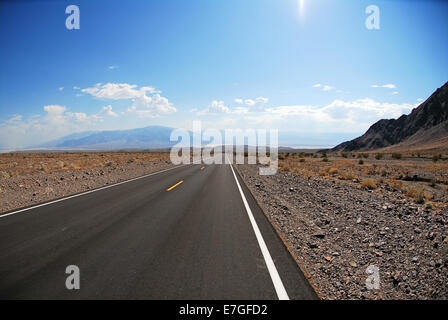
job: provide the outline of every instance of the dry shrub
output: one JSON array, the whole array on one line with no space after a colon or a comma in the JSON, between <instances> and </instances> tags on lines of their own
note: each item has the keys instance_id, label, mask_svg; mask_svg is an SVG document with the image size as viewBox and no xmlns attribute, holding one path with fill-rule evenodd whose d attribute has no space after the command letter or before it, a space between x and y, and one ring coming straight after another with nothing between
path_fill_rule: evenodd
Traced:
<instances>
[{"instance_id":1,"label":"dry shrub","mask_svg":"<svg viewBox=\"0 0 448 320\"><path fill-rule=\"evenodd\" d=\"M330 175L334 175L334 174L338 173L338 169L336 168L330 168L328 171L328 172Z\"/></svg>"},{"instance_id":2,"label":"dry shrub","mask_svg":"<svg viewBox=\"0 0 448 320\"><path fill-rule=\"evenodd\" d=\"M374 180L370 179L367 179L363 180L361 184L361 188L366 189L376 189L377 187L377 186Z\"/></svg>"},{"instance_id":3,"label":"dry shrub","mask_svg":"<svg viewBox=\"0 0 448 320\"><path fill-rule=\"evenodd\" d=\"M46 173L48 173L52 170L49 169L47 164L43 163L41 163L40 166L40 170Z\"/></svg>"},{"instance_id":4,"label":"dry shrub","mask_svg":"<svg viewBox=\"0 0 448 320\"><path fill-rule=\"evenodd\" d=\"M287 172L291 172L293 171L290 165L288 164L284 164L280 166L280 170L283 171Z\"/></svg>"},{"instance_id":5,"label":"dry shrub","mask_svg":"<svg viewBox=\"0 0 448 320\"><path fill-rule=\"evenodd\" d=\"M434 197L434 195L428 192L424 192L424 198L427 200L432 200Z\"/></svg>"},{"instance_id":6,"label":"dry shrub","mask_svg":"<svg viewBox=\"0 0 448 320\"><path fill-rule=\"evenodd\" d=\"M60 160L56 162L56 166L60 169L64 168L66 165L63 161Z\"/></svg>"},{"instance_id":7,"label":"dry shrub","mask_svg":"<svg viewBox=\"0 0 448 320\"><path fill-rule=\"evenodd\" d=\"M414 199L416 203L424 203L424 191L422 187L420 186L416 187L410 187L407 192L407 196L408 196Z\"/></svg>"},{"instance_id":8,"label":"dry shrub","mask_svg":"<svg viewBox=\"0 0 448 320\"><path fill-rule=\"evenodd\" d=\"M340 177L341 177L346 180L353 180L355 179L355 175L352 174L354 173L349 172L345 172L341 174L340 173Z\"/></svg>"},{"instance_id":9,"label":"dry shrub","mask_svg":"<svg viewBox=\"0 0 448 320\"><path fill-rule=\"evenodd\" d=\"M398 181L394 179L392 179L390 184L393 190L396 191L401 191L403 188L403 183L400 181Z\"/></svg>"},{"instance_id":10,"label":"dry shrub","mask_svg":"<svg viewBox=\"0 0 448 320\"><path fill-rule=\"evenodd\" d=\"M74 170L78 170L82 168L77 164L78 163L73 162L71 163L70 163L69 167Z\"/></svg>"}]
</instances>

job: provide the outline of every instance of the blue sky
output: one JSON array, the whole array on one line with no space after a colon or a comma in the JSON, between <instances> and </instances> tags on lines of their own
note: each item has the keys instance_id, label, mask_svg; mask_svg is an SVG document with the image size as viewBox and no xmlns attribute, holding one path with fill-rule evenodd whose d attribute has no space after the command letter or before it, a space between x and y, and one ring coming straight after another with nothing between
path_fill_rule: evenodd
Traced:
<instances>
[{"instance_id":1,"label":"blue sky","mask_svg":"<svg viewBox=\"0 0 448 320\"><path fill-rule=\"evenodd\" d=\"M280 144L297 145L332 145L361 134L373 123L382 118L394 118L409 111L448 80L448 1L276 0L107 1L91 0L87 1L9 1L0 3L0 148L24 147L57 138L70 133L91 130L125 129L154 125L190 128L193 120L202 120L203 127L226 128L279 128ZM80 30L67 30L65 8L71 4L79 5L80 12ZM380 30L367 30L365 8L372 3L380 8Z\"/></svg>"}]
</instances>

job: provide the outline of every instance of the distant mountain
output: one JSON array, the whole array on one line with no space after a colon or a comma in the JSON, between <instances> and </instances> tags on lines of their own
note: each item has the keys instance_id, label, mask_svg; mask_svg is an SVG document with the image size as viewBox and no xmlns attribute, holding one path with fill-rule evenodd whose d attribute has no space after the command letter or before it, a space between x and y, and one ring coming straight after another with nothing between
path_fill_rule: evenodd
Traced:
<instances>
[{"instance_id":1,"label":"distant mountain","mask_svg":"<svg viewBox=\"0 0 448 320\"><path fill-rule=\"evenodd\" d=\"M161 149L170 148L178 142L170 142L170 136L174 128L159 126L147 126L149 127L127 130L91 131L71 134L45 143L28 149L30 150L118 150L141 149ZM295 151L301 150L309 151L312 145L317 150L325 146L324 141L324 137L306 137L300 136L300 140L312 143L307 147L297 147L291 148L285 147L281 147L282 150ZM280 136L287 142L296 139L300 135L289 132L282 132ZM210 139L202 139L202 146L211 143ZM192 146L192 132L190 132L190 143ZM225 132L220 130L222 137L225 138ZM322 143L320 148L318 143Z\"/></svg>"},{"instance_id":2,"label":"distant mountain","mask_svg":"<svg viewBox=\"0 0 448 320\"><path fill-rule=\"evenodd\" d=\"M40 145L38 147L46 148L47 147L53 147L57 145L63 144L66 141L70 140L74 140L86 137L95 133L97 132L95 131L87 131L79 133L74 133L63 137L58 139L53 140Z\"/></svg>"},{"instance_id":3,"label":"distant mountain","mask_svg":"<svg viewBox=\"0 0 448 320\"><path fill-rule=\"evenodd\" d=\"M147 126L149 127L127 130L118 130L90 132L75 133L47 143L39 146L41 148L70 149L110 150L123 149L137 149L160 148L164 148L172 146L177 142L170 142L170 135L173 129L168 127L158 126Z\"/></svg>"},{"instance_id":4,"label":"distant mountain","mask_svg":"<svg viewBox=\"0 0 448 320\"><path fill-rule=\"evenodd\" d=\"M416 108L408 115L403 115L397 119L380 120L371 126L365 134L353 140L342 143L330 150L332 152L363 151L368 151L378 149L382 149L391 151L396 150L427 150L448 149L448 82L438 89L424 102Z\"/></svg>"}]
</instances>

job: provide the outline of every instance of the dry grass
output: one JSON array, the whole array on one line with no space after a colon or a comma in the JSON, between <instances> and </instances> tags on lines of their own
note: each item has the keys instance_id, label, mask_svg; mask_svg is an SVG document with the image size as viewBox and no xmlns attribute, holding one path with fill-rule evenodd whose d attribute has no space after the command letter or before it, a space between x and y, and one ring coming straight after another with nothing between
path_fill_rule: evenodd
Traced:
<instances>
[{"instance_id":1,"label":"dry grass","mask_svg":"<svg viewBox=\"0 0 448 320\"><path fill-rule=\"evenodd\" d=\"M407 192L407 195L415 200L416 203L424 203L425 195L425 193L423 187L419 186L417 187L410 187Z\"/></svg>"},{"instance_id":2,"label":"dry grass","mask_svg":"<svg viewBox=\"0 0 448 320\"><path fill-rule=\"evenodd\" d=\"M359 183L363 188L370 189L380 193L388 190L400 193L414 201L421 201L421 198L441 203L445 206L448 201L448 155L437 155L438 161L433 162L433 154L425 154L419 153L409 154L403 153L399 156L388 153L379 154L376 152L369 155L365 153L359 154L355 153L327 154L327 158L322 158L322 154L291 153L280 158L279 165L280 170L300 174L306 177L320 176L326 179L337 180L346 183ZM423 193L414 191L407 192L411 189L419 187L423 188ZM367 182L369 178L373 183ZM322 159L328 159L327 163ZM358 163L362 160L362 164Z\"/></svg>"},{"instance_id":3,"label":"dry grass","mask_svg":"<svg viewBox=\"0 0 448 320\"><path fill-rule=\"evenodd\" d=\"M367 179L363 180L361 184L361 188L366 189L376 189L377 187L377 186L374 180L372 179Z\"/></svg>"}]
</instances>

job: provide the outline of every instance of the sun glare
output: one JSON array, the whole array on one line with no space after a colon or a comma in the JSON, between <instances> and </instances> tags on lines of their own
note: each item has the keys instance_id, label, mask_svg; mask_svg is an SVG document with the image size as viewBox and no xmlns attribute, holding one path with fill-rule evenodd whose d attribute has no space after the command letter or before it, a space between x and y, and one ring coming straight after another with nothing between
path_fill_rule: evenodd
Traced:
<instances>
[{"instance_id":1,"label":"sun glare","mask_svg":"<svg viewBox=\"0 0 448 320\"><path fill-rule=\"evenodd\" d=\"M298 6L299 14L299 18L302 20L304 17L304 12L305 0L298 0Z\"/></svg>"}]
</instances>

